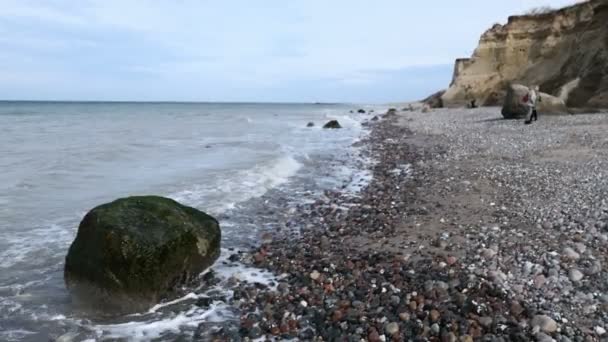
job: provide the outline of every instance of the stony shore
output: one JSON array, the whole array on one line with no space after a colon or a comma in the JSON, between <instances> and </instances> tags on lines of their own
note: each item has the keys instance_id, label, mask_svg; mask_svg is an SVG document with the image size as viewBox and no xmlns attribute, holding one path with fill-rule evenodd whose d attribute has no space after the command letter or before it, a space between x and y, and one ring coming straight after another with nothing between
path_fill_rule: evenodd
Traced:
<instances>
[{"instance_id":1,"label":"stony shore","mask_svg":"<svg viewBox=\"0 0 608 342\"><path fill-rule=\"evenodd\" d=\"M233 304L241 309L240 329L227 327L215 333L217 340L290 339L326 341L555 341L599 341L608 337L608 273L604 272L608 261L608 115L588 115L545 117L527 127L520 121L502 120L497 107L468 110L436 110L429 113L400 112L369 123L373 129L366 143L375 161L373 181L356 198L332 191L313 204L300 206L292 216L300 235L280 233L267 236L260 249L231 257L273 271L281 279L275 288L242 283L234 292Z\"/></svg>"}]
</instances>

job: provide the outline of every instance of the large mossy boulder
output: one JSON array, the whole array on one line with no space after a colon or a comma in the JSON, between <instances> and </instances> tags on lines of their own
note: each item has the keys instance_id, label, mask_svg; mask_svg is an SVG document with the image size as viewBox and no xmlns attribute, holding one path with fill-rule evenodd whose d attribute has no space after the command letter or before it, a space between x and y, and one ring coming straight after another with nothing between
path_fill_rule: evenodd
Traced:
<instances>
[{"instance_id":1,"label":"large mossy boulder","mask_svg":"<svg viewBox=\"0 0 608 342\"><path fill-rule=\"evenodd\" d=\"M66 284L76 304L108 312L131 312L145 310L169 295L174 289L194 279L219 257L221 233L217 220L201 211L181 204L171 199L155 196L126 197L94 208L84 217L79 226L76 238L69 249L66 259L64 274Z\"/></svg>"}]
</instances>

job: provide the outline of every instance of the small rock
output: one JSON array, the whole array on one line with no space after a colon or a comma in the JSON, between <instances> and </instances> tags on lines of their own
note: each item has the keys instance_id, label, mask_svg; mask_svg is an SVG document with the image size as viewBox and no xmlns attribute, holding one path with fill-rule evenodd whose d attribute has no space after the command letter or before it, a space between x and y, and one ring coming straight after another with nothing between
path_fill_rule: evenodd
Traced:
<instances>
[{"instance_id":1,"label":"small rock","mask_svg":"<svg viewBox=\"0 0 608 342\"><path fill-rule=\"evenodd\" d=\"M416 301L412 301L409 303L409 307L412 311L416 311L417 307L417 303Z\"/></svg>"},{"instance_id":2,"label":"small rock","mask_svg":"<svg viewBox=\"0 0 608 342\"><path fill-rule=\"evenodd\" d=\"M512 302L510 309L512 315L517 316L521 315L524 311L524 309L520 303L515 301L516 302Z\"/></svg>"},{"instance_id":3,"label":"small rock","mask_svg":"<svg viewBox=\"0 0 608 342\"><path fill-rule=\"evenodd\" d=\"M493 321L492 317L485 316L479 318L478 321L484 328L487 328L491 326L493 322Z\"/></svg>"},{"instance_id":4,"label":"small rock","mask_svg":"<svg viewBox=\"0 0 608 342\"><path fill-rule=\"evenodd\" d=\"M431 325L431 331L433 335L438 335L440 331L440 326L436 323L435 323Z\"/></svg>"},{"instance_id":5,"label":"small rock","mask_svg":"<svg viewBox=\"0 0 608 342\"><path fill-rule=\"evenodd\" d=\"M409 321L410 319L410 314L406 312L403 312L399 314L399 317L401 321Z\"/></svg>"},{"instance_id":6,"label":"small rock","mask_svg":"<svg viewBox=\"0 0 608 342\"><path fill-rule=\"evenodd\" d=\"M496 254L496 251L492 249L486 248L487 249L483 249L481 253L482 257L486 258L484 259L489 259L493 258Z\"/></svg>"},{"instance_id":7,"label":"small rock","mask_svg":"<svg viewBox=\"0 0 608 342\"><path fill-rule=\"evenodd\" d=\"M313 122L309 122L307 125L307 127L314 127L314 123Z\"/></svg>"},{"instance_id":8,"label":"small rock","mask_svg":"<svg viewBox=\"0 0 608 342\"><path fill-rule=\"evenodd\" d=\"M394 322L387 324L386 328L385 329L386 334L387 334L390 336L392 336L398 333L399 331L399 327L398 323Z\"/></svg>"},{"instance_id":9,"label":"small rock","mask_svg":"<svg viewBox=\"0 0 608 342\"><path fill-rule=\"evenodd\" d=\"M368 340L371 342L378 342L380 341L380 337L377 331L375 329L371 331L368 336Z\"/></svg>"},{"instance_id":10,"label":"small rock","mask_svg":"<svg viewBox=\"0 0 608 342\"><path fill-rule=\"evenodd\" d=\"M537 275L534 279L534 286L539 289L543 287L546 281L546 278L543 276L545 275L539 274L541 275Z\"/></svg>"},{"instance_id":11,"label":"small rock","mask_svg":"<svg viewBox=\"0 0 608 342\"><path fill-rule=\"evenodd\" d=\"M564 249L562 255L565 259L572 260L578 260L580 257L579 253L578 253L573 249L569 247L568 247Z\"/></svg>"},{"instance_id":12,"label":"small rock","mask_svg":"<svg viewBox=\"0 0 608 342\"><path fill-rule=\"evenodd\" d=\"M434 322L438 321L441 315L440 316L440 312L434 309L430 311L430 317L432 322Z\"/></svg>"},{"instance_id":13,"label":"small rock","mask_svg":"<svg viewBox=\"0 0 608 342\"><path fill-rule=\"evenodd\" d=\"M391 305L395 306L395 307L399 305L401 300L399 296L393 295L390 298Z\"/></svg>"},{"instance_id":14,"label":"small rock","mask_svg":"<svg viewBox=\"0 0 608 342\"><path fill-rule=\"evenodd\" d=\"M450 256L446 258L446 263L450 266L454 265L457 261L457 258L453 256Z\"/></svg>"},{"instance_id":15,"label":"small rock","mask_svg":"<svg viewBox=\"0 0 608 342\"><path fill-rule=\"evenodd\" d=\"M463 342L474 342L473 338L471 337L473 336L468 335L464 335L460 337L460 341Z\"/></svg>"},{"instance_id":16,"label":"small rock","mask_svg":"<svg viewBox=\"0 0 608 342\"><path fill-rule=\"evenodd\" d=\"M536 328L537 327L542 331L546 333L552 333L556 331L557 329L557 324L551 317L544 315L537 315L532 318L531 324L532 328Z\"/></svg>"},{"instance_id":17,"label":"small rock","mask_svg":"<svg viewBox=\"0 0 608 342\"><path fill-rule=\"evenodd\" d=\"M313 280L318 280L320 276L320 273L318 271L314 270L314 271L310 273L310 278Z\"/></svg>"},{"instance_id":18,"label":"small rock","mask_svg":"<svg viewBox=\"0 0 608 342\"><path fill-rule=\"evenodd\" d=\"M453 332L450 332L446 335L442 336L442 342L457 342L458 340L456 336Z\"/></svg>"},{"instance_id":19,"label":"small rock","mask_svg":"<svg viewBox=\"0 0 608 342\"><path fill-rule=\"evenodd\" d=\"M597 326L594 329L595 333L600 336L602 336L606 334L606 330L603 327Z\"/></svg>"},{"instance_id":20,"label":"small rock","mask_svg":"<svg viewBox=\"0 0 608 342\"><path fill-rule=\"evenodd\" d=\"M579 252L577 253L584 254L586 252L587 248L585 245L585 244L579 242L574 244L575 249Z\"/></svg>"},{"instance_id":21,"label":"small rock","mask_svg":"<svg viewBox=\"0 0 608 342\"><path fill-rule=\"evenodd\" d=\"M539 342L554 342L554 339L550 336L544 333L540 332L536 334L535 335L536 341Z\"/></svg>"},{"instance_id":22,"label":"small rock","mask_svg":"<svg viewBox=\"0 0 608 342\"><path fill-rule=\"evenodd\" d=\"M584 276L582 272L577 269L571 269L569 272L569 279L574 282L577 282L583 279Z\"/></svg>"}]
</instances>

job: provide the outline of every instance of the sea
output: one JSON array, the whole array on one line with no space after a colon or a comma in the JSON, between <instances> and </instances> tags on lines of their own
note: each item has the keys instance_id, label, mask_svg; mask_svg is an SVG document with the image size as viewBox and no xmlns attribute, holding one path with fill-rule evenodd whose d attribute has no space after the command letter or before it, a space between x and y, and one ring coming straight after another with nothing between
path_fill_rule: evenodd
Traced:
<instances>
[{"instance_id":1,"label":"sea","mask_svg":"<svg viewBox=\"0 0 608 342\"><path fill-rule=\"evenodd\" d=\"M183 103L63 102L34 102L0 101L0 341L170 341L194 336L219 324L238 321L238 311L228 303L231 293L228 284L233 279L272 286L280 275L228 261L228 256L236 251L246 251L258 245L263 233L280 231L297 236L297 223L290 222L290 216L300 204L313 202L327 190L340 190L355 196L371 179L371 160L361 142L369 132L363 123L383 110L379 107L343 104ZM63 278L64 260L80 221L89 209L115 199L132 195L162 195L199 209L219 219L222 232L222 255L211 269L220 281L208 286L203 282L184 289L183 296L161 303L147 311L119 317L98 318L74 311ZM332 118L338 120L343 129L323 129L322 125ZM357 113L358 108L366 109L366 113Z\"/></svg>"}]
</instances>

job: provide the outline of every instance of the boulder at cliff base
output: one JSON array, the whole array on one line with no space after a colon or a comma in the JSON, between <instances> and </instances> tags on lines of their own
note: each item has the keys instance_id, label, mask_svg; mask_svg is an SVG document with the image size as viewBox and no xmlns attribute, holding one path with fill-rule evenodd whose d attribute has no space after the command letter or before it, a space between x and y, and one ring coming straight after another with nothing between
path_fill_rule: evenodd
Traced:
<instances>
[{"instance_id":1,"label":"boulder at cliff base","mask_svg":"<svg viewBox=\"0 0 608 342\"><path fill-rule=\"evenodd\" d=\"M523 100L524 96L529 92L529 88L523 85L517 84L510 84L507 89L505 98L501 113L505 119L521 119L525 118L528 111L528 107ZM560 115L569 114L567 107L561 99L551 95L540 92L540 101L537 101L537 111L539 116L546 115Z\"/></svg>"}]
</instances>

